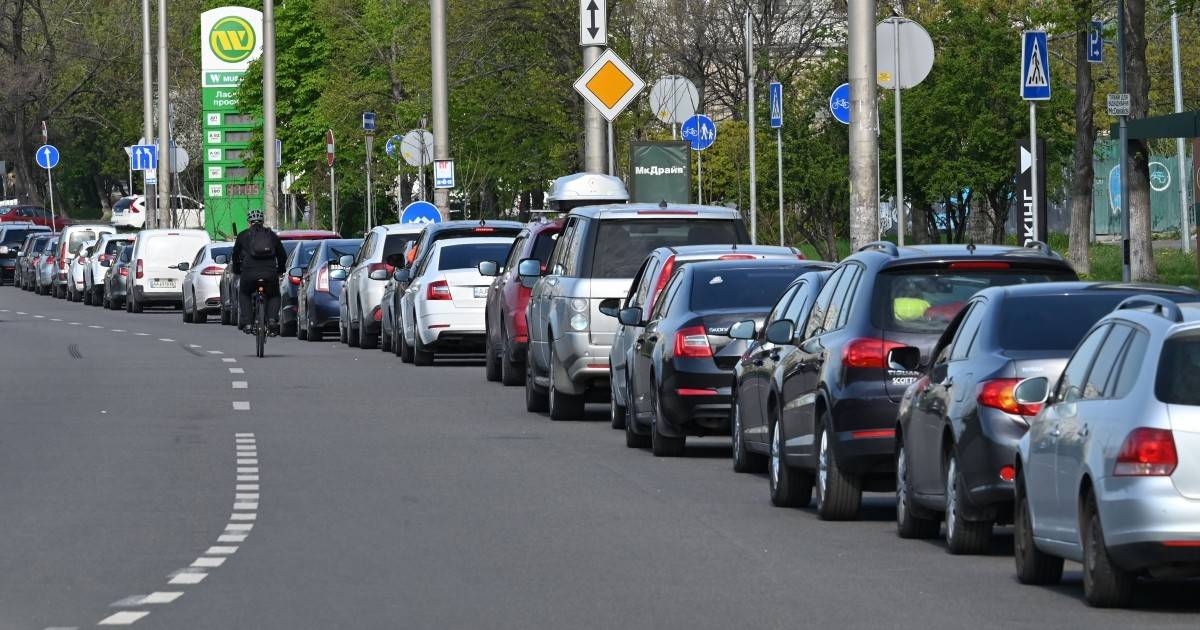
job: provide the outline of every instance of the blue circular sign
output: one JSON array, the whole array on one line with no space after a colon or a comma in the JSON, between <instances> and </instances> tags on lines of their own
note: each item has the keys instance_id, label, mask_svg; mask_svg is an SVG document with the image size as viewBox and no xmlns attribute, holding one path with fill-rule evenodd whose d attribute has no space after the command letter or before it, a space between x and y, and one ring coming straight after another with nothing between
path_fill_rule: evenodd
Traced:
<instances>
[{"instance_id":1,"label":"blue circular sign","mask_svg":"<svg viewBox=\"0 0 1200 630\"><path fill-rule=\"evenodd\" d=\"M848 83L843 83L834 90L830 96L829 101L829 108L831 113L835 119L844 124L850 124L851 120L850 115L850 88Z\"/></svg>"},{"instance_id":2,"label":"blue circular sign","mask_svg":"<svg viewBox=\"0 0 1200 630\"><path fill-rule=\"evenodd\" d=\"M405 207L400 218L400 223L405 224L432 224L441 222L441 215L437 207L431 203L424 201L418 201L412 203Z\"/></svg>"},{"instance_id":3,"label":"blue circular sign","mask_svg":"<svg viewBox=\"0 0 1200 630\"><path fill-rule=\"evenodd\" d=\"M44 169L52 169L56 167L59 162L60 156L58 149L55 146L47 144L38 148L35 153L35 158L38 165Z\"/></svg>"},{"instance_id":4,"label":"blue circular sign","mask_svg":"<svg viewBox=\"0 0 1200 630\"><path fill-rule=\"evenodd\" d=\"M385 152L390 158L399 159L399 155L397 154L400 148L400 144L404 138L398 135L394 135L389 138L385 144Z\"/></svg>"},{"instance_id":5,"label":"blue circular sign","mask_svg":"<svg viewBox=\"0 0 1200 630\"><path fill-rule=\"evenodd\" d=\"M715 142L717 131L714 123L710 117L700 114L692 116L685 121L681 127L681 138L690 143L690 148L695 151L701 151L707 149Z\"/></svg>"}]
</instances>

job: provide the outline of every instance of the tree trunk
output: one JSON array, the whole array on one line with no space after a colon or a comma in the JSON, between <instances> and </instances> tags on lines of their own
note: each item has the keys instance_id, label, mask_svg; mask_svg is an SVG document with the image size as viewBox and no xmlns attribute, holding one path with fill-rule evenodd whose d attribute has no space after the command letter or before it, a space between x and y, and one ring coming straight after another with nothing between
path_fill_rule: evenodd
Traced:
<instances>
[{"instance_id":1,"label":"tree trunk","mask_svg":"<svg viewBox=\"0 0 1200 630\"><path fill-rule=\"evenodd\" d=\"M970 243L981 244L989 242L991 234L991 226L992 222L989 213L985 196L973 192L969 198L969 213L967 217L967 234Z\"/></svg>"},{"instance_id":2,"label":"tree trunk","mask_svg":"<svg viewBox=\"0 0 1200 630\"><path fill-rule=\"evenodd\" d=\"M1089 0L1076 1L1077 14L1081 21L1076 37L1075 141L1073 179L1071 185L1071 216L1069 238L1068 259L1078 274L1090 274L1089 248L1091 229L1091 209L1093 201L1093 190L1094 115L1093 108L1094 86L1091 73L1091 65L1087 59L1088 37L1088 24L1091 13Z\"/></svg>"},{"instance_id":3,"label":"tree trunk","mask_svg":"<svg viewBox=\"0 0 1200 630\"><path fill-rule=\"evenodd\" d=\"M908 239L910 243L916 245L930 242L927 225L928 223L928 208L922 203L918 203L914 200L910 207L911 219L911 233Z\"/></svg>"},{"instance_id":4,"label":"tree trunk","mask_svg":"<svg viewBox=\"0 0 1200 630\"><path fill-rule=\"evenodd\" d=\"M1131 278L1135 281L1153 281L1157 277L1152 248L1150 195L1148 162L1149 148L1146 140L1129 140L1128 145L1130 168L1128 176L1128 201L1123 200L1123 206L1127 204L1130 220ZM1131 97L1131 119L1144 119L1148 114L1149 79L1146 61L1145 14L1145 0L1127 0L1125 37L1127 53L1127 77L1126 88Z\"/></svg>"}]
</instances>

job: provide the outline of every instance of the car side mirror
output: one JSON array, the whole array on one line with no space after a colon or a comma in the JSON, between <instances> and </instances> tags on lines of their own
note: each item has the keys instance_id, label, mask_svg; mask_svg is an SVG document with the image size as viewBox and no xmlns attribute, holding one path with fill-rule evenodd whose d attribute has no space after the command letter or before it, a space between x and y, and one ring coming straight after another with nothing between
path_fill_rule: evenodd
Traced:
<instances>
[{"instance_id":1,"label":"car side mirror","mask_svg":"<svg viewBox=\"0 0 1200 630\"><path fill-rule=\"evenodd\" d=\"M1035 377L1023 380L1015 387L1013 395L1016 402L1022 405L1032 405L1043 404L1047 401L1049 393L1049 380L1045 377Z\"/></svg>"},{"instance_id":2,"label":"car side mirror","mask_svg":"<svg viewBox=\"0 0 1200 630\"><path fill-rule=\"evenodd\" d=\"M228 264L228 256L223 254L221 255L217 255L214 259L214 263L222 265Z\"/></svg>"},{"instance_id":3,"label":"car side mirror","mask_svg":"<svg viewBox=\"0 0 1200 630\"><path fill-rule=\"evenodd\" d=\"M479 262L477 267L480 274L486 277L494 277L499 275L499 264L495 261L488 260Z\"/></svg>"},{"instance_id":4,"label":"car side mirror","mask_svg":"<svg viewBox=\"0 0 1200 630\"><path fill-rule=\"evenodd\" d=\"M370 272L368 276L371 280L388 280L388 272L384 269L377 269Z\"/></svg>"},{"instance_id":5,"label":"car side mirror","mask_svg":"<svg viewBox=\"0 0 1200 630\"><path fill-rule=\"evenodd\" d=\"M342 266L348 268L352 267L354 264L354 257L350 255L344 255L339 258L338 263Z\"/></svg>"},{"instance_id":6,"label":"car side mirror","mask_svg":"<svg viewBox=\"0 0 1200 630\"><path fill-rule=\"evenodd\" d=\"M532 288L536 283L542 272L540 260L529 258L520 261L518 264L518 277L523 287Z\"/></svg>"},{"instance_id":7,"label":"car side mirror","mask_svg":"<svg viewBox=\"0 0 1200 630\"><path fill-rule=\"evenodd\" d=\"M393 273L393 277L397 283L404 284L409 282L411 278L410 270L406 268L396 269Z\"/></svg>"},{"instance_id":8,"label":"car side mirror","mask_svg":"<svg viewBox=\"0 0 1200 630\"><path fill-rule=\"evenodd\" d=\"M329 272L329 278L337 280L345 280L348 276L348 271L343 268L337 268L339 269L334 269Z\"/></svg>"},{"instance_id":9,"label":"car side mirror","mask_svg":"<svg viewBox=\"0 0 1200 630\"><path fill-rule=\"evenodd\" d=\"M743 320L732 325L727 333L730 338L734 339L749 340L755 337L757 330L756 323L752 320Z\"/></svg>"},{"instance_id":10,"label":"car side mirror","mask_svg":"<svg viewBox=\"0 0 1200 630\"><path fill-rule=\"evenodd\" d=\"M598 308L599 312L607 316L620 319L620 298L607 298L600 301Z\"/></svg>"},{"instance_id":11,"label":"car side mirror","mask_svg":"<svg viewBox=\"0 0 1200 630\"><path fill-rule=\"evenodd\" d=\"M303 277L303 267L294 267L289 270L289 276L293 278L299 279Z\"/></svg>"},{"instance_id":12,"label":"car side mirror","mask_svg":"<svg viewBox=\"0 0 1200 630\"><path fill-rule=\"evenodd\" d=\"M618 314L618 319L621 324L629 326L639 326L643 324L642 316L643 316L641 307L630 307L629 308L621 309Z\"/></svg>"},{"instance_id":13,"label":"car side mirror","mask_svg":"<svg viewBox=\"0 0 1200 630\"><path fill-rule=\"evenodd\" d=\"M181 262L175 267L180 271L185 272L190 269L190 263L186 262Z\"/></svg>"},{"instance_id":14,"label":"car side mirror","mask_svg":"<svg viewBox=\"0 0 1200 630\"><path fill-rule=\"evenodd\" d=\"M789 320L777 320L768 326L765 332L765 337L768 342L778 345L789 345L794 343L795 331L795 324Z\"/></svg>"},{"instance_id":15,"label":"car side mirror","mask_svg":"<svg viewBox=\"0 0 1200 630\"><path fill-rule=\"evenodd\" d=\"M920 352L919 348L909 346L892 349L888 354L888 363L890 369L901 369L912 372L918 370L920 366Z\"/></svg>"}]
</instances>

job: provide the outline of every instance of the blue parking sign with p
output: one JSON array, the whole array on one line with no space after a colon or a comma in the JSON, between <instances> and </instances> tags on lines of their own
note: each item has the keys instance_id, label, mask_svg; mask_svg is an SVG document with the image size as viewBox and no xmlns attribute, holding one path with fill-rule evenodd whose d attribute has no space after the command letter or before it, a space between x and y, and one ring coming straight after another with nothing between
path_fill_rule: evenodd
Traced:
<instances>
[{"instance_id":1,"label":"blue parking sign with p","mask_svg":"<svg viewBox=\"0 0 1200 630\"><path fill-rule=\"evenodd\" d=\"M1047 33L1043 31L1025 31L1023 34L1022 49L1021 82L1021 99L1026 100L1047 100L1051 99L1050 75Z\"/></svg>"},{"instance_id":2,"label":"blue parking sign with p","mask_svg":"<svg viewBox=\"0 0 1200 630\"><path fill-rule=\"evenodd\" d=\"M1103 22L1098 20L1094 20L1090 22L1088 30L1088 38L1087 61L1090 63L1103 63Z\"/></svg>"}]
</instances>

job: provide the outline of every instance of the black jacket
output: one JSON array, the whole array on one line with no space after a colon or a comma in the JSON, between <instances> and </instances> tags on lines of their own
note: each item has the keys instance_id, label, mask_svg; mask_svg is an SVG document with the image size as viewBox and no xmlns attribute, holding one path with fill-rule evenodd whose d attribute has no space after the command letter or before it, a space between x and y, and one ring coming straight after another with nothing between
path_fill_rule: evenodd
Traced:
<instances>
[{"instance_id":1,"label":"black jacket","mask_svg":"<svg viewBox=\"0 0 1200 630\"><path fill-rule=\"evenodd\" d=\"M234 274L240 274L245 271L270 272L281 274L285 272L287 253L277 235L270 229L260 225L252 225L237 235L230 262ZM265 230L274 242L275 253L273 259L260 259L252 256L252 239L256 230Z\"/></svg>"}]
</instances>

